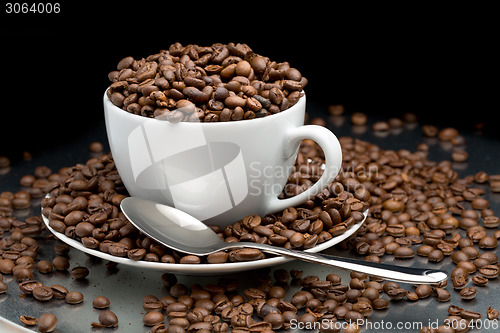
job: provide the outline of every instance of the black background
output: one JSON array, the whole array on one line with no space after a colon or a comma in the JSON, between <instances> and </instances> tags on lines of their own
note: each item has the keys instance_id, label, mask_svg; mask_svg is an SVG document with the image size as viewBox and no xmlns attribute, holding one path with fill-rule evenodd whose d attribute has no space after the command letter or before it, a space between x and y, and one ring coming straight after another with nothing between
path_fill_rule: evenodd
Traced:
<instances>
[{"instance_id":1,"label":"black background","mask_svg":"<svg viewBox=\"0 0 500 333\"><path fill-rule=\"evenodd\" d=\"M277 61L288 61L310 80L307 89L308 100L325 105L344 104L348 112L360 111L384 117L399 116L408 111L415 112L422 123L471 129L478 123L484 123L486 135L500 136L497 130L498 120L498 70L494 24L485 16L490 11L485 7L477 14L465 7L457 15L448 9L440 11L436 9L368 8L350 10L299 3L243 3L205 2L115 3L106 7L89 3L63 2L61 14L6 14L2 7L1 50L0 54L2 96L0 104L0 155L7 155L14 159L25 150L35 152L57 145L60 141L77 139L90 125L103 119L102 96L108 84L107 75L125 55L140 58L157 52L175 42L209 45L215 42L245 42L256 52Z\"/></svg>"}]
</instances>

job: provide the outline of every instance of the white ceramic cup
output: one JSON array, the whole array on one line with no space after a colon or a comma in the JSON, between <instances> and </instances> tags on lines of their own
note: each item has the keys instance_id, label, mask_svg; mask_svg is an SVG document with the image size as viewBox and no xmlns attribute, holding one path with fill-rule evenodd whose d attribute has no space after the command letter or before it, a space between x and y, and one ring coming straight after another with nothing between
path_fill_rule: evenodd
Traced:
<instances>
[{"instance_id":1,"label":"white ceramic cup","mask_svg":"<svg viewBox=\"0 0 500 333\"><path fill-rule=\"evenodd\" d=\"M105 121L109 143L117 169L130 195L148 199L175 207L209 224L215 224L223 227L233 223L250 214L264 215L298 205L313 197L334 180L341 167L342 155L339 141L333 133L324 127L304 124L306 102L305 95L293 106L283 112L262 118L249 120L211 123L193 123L189 122L171 123L167 121L131 114L115 106L104 94ZM312 139L320 145L325 155L325 167L322 177L311 187L293 198L279 199L278 195L282 192L296 159L301 139Z\"/></svg>"}]
</instances>

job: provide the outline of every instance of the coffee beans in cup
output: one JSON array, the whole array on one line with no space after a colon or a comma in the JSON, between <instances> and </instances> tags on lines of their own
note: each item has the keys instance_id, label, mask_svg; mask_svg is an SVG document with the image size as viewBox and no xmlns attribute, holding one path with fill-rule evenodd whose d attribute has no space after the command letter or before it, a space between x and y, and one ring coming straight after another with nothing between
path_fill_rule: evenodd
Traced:
<instances>
[{"instance_id":1,"label":"coffee beans in cup","mask_svg":"<svg viewBox=\"0 0 500 333\"><path fill-rule=\"evenodd\" d=\"M246 44L234 43L223 44L217 43L206 47L192 44L184 46L179 43L174 43L167 49L140 59L126 57L119 61L116 69L108 74L108 78L112 82L106 94L113 104L131 113L147 117L153 117L173 122L186 121L219 122L245 120L263 117L283 111L294 105L303 94L302 90L307 84L307 79L287 62L277 62L256 53Z\"/></svg>"}]
</instances>

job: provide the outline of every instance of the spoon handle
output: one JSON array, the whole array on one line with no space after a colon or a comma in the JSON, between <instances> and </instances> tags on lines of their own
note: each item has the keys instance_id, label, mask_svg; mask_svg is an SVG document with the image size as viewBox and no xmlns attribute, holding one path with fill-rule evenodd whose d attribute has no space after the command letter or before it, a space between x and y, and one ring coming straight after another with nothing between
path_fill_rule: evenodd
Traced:
<instances>
[{"instance_id":1,"label":"spoon handle","mask_svg":"<svg viewBox=\"0 0 500 333\"><path fill-rule=\"evenodd\" d=\"M276 247L270 245L247 242L239 242L225 248L245 247L261 249L262 251L285 256L306 261L349 270L359 272L393 281L417 284L435 284L444 281L447 277L447 273L441 270L417 268L411 267L405 267L382 263L377 263L365 261L344 257L340 257L324 254L299 251Z\"/></svg>"}]
</instances>

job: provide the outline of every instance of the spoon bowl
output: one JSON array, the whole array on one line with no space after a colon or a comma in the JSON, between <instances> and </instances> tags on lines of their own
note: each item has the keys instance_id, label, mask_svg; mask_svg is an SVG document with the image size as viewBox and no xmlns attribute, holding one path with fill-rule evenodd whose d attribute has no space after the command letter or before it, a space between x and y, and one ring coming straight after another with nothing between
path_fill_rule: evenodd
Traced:
<instances>
[{"instance_id":1,"label":"spoon bowl","mask_svg":"<svg viewBox=\"0 0 500 333\"><path fill-rule=\"evenodd\" d=\"M441 282L447 278L447 273L441 270L416 268L412 267L403 267L381 263L376 263L322 254L291 250L266 244L247 242L226 243L210 228L200 221L186 213L174 208L151 201L134 197L127 197L121 203L122 211L131 223L142 232L163 245L184 253L202 256L221 251L239 248L255 248L265 252L281 255L288 257L364 273L393 281L420 284L433 284Z\"/></svg>"}]
</instances>

